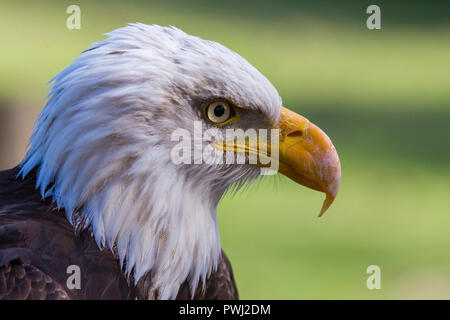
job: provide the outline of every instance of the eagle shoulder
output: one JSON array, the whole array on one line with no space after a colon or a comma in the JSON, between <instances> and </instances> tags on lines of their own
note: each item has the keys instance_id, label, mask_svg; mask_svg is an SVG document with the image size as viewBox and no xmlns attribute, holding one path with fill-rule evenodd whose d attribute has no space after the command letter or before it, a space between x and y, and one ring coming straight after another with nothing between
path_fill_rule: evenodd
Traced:
<instances>
[{"instance_id":1,"label":"eagle shoulder","mask_svg":"<svg viewBox=\"0 0 450 320\"><path fill-rule=\"evenodd\" d=\"M0 172L0 262L1 278L0 295L5 299L17 299L9 295L16 290L22 290L16 297L26 296L27 286L34 283L28 281L26 275L35 276L40 273L50 288L44 299L49 299L63 296L59 289L57 297L50 293L54 283L55 288L63 288L70 299L127 299L129 292L127 282L121 271L118 261L109 250L100 250L88 230L76 234L71 224L67 221L63 209L58 209L51 199L42 199L39 193L35 188L35 172L30 173L24 180L17 176L20 168L16 168ZM70 289L65 286L70 275L67 270L69 266L77 265L80 270L81 288ZM36 299L42 295L36 292L36 297L29 291L27 297L31 299ZM24 286L23 291L19 286Z\"/></svg>"},{"instance_id":2,"label":"eagle shoulder","mask_svg":"<svg viewBox=\"0 0 450 320\"><path fill-rule=\"evenodd\" d=\"M0 300L68 300L69 298L68 294L62 286L50 276L35 266L30 264L25 264L18 258L12 260L7 264L0 267Z\"/></svg>"}]
</instances>

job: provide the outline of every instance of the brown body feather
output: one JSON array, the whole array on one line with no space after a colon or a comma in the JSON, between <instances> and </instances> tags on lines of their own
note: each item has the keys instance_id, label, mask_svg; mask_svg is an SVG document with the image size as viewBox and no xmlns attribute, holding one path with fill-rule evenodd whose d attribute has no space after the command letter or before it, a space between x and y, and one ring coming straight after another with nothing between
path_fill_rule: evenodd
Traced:
<instances>
[{"instance_id":1,"label":"brown body feather","mask_svg":"<svg viewBox=\"0 0 450 320\"><path fill-rule=\"evenodd\" d=\"M147 299L148 288L152 285L150 275L142 277L136 286L129 285L121 270L118 259L107 249L100 250L88 230L76 234L65 217L63 209L58 209L51 199L43 199L35 188L36 180L34 171L23 180L17 177L20 168L16 167L10 170L0 172L0 299ZM223 251L216 271L208 278L204 290L200 287L196 289L193 299L237 299L238 295L231 266ZM81 289L69 289L66 284L68 278L71 274L66 272L69 265L76 265L80 267L81 275ZM176 299L191 299L189 287L186 281L180 288Z\"/></svg>"}]
</instances>

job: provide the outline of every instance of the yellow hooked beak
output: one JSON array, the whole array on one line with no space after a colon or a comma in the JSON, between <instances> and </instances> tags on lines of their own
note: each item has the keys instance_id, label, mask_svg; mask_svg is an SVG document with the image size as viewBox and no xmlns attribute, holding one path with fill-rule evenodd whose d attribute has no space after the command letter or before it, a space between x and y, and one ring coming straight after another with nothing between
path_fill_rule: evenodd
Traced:
<instances>
[{"instance_id":1,"label":"yellow hooked beak","mask_svg":"<svg viewBox=\"0 0 450 320\"><path fill-rule=\"evenodd\" d=\"M278 160L278 171L298 183L312 189L326 193L326 197L319 215L320 216L329 208L337 195L340 183L341 173L340 161L336 150L328 136L319 128L313 124L307 119L283 107L281 109L279 125L279 144L274 147L278 147L278 153L273 150L274 144L270 143L261 143L260 139L254 144L236 140L219 142L213 144L215 147L224 151L240 152L250 155L257 156L261 159L267 159L270 152L271 160ZM262 167L268 167L260 162L255 162Z\"/></svg>"},{"instance_id":2,"label":"yellow hooked beak","mask_svg":"<svg viewBox=\"0 0 450 320\"><path fill-rule=\"evenodd\" d=\"M285 175L294 181L309 188L326 193L326 197L319 215L320 216L329 208L337 195L340 183L341 173L340 161L336 150L328 136L319 128L312 123L307 119L299 115L294 112L282 107L280 117L280 133L279 156L279 172Z\"/></svg>"}]
</instances>

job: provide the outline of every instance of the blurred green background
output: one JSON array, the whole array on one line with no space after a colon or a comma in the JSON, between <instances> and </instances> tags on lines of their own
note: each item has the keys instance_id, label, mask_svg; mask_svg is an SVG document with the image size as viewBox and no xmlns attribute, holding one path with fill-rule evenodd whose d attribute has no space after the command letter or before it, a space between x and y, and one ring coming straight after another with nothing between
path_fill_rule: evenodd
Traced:
<instances>
[{"instance_id":1,"label":"blurred green background","mask_svg":"<svg viewBox=\"0 0 450 320\"><path fill-rule=\"evenodd\" d=\"M389 1L260 1L256 2L226 1L221 2L203 1L129 1L125 3L110 1L2 1L0 13L0 117L3 111L0 149L3 169L20 161L34 118L44 105L48 81L93 42L103 39L102 34L131 22L177 26L189 33L224 44L244 57L264 74L277 88L286 106L297 111L321 127L332 139L340 155L342 167L342 183L338 198L323 218L317 218L324 195L298 186L281 176L269 177L234 196L228 195L220 204L218 212L223 247L232 262L241 298L260 299L377 299L450 298L450 2ZM371 4L380 5L382 30L366 29L366 7ZM81 6L81 30L68 30L66 9L71 3ZM381 290L367 290L366 267L377 264L381 269Z\"/></svg>"}]
</instances>

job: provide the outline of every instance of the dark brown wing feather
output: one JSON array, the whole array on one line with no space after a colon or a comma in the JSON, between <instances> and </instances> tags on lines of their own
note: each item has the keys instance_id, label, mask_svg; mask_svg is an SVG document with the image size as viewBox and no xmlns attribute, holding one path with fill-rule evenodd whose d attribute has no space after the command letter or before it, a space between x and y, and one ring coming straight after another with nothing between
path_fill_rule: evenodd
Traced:
<instances>
[{"instance_id":1,"label":"dark brown wing feather","mask_svg":"<svg viewBox=\"0 0 450 320\"><path fill-rule=\"evenodd\" d=\"M194 299L203 300L236 300L239 298L230 262L224 252L222 250L222 255L218 266L218 270L214 273L211 276L206 282L205 291L203 292L197 292Z\"/></svg>"},{"instance_id":2,"label":"dark brown wing feather","mask_svg":"<svg viewBox=\"0 0 450 320\"><path fill-rule=\"evenodd\" d=\"M62 286L48 275L32 265L28 264L23 264L20 259L13 259L9 264L0 267L0 299L7 300L65 300L69 299L67 292Z\"/></svg>"},{"instance_id":3,"label":"dark brown wing feather","mask_svg":"<svg viewBox=\"0 0 450 320\"><path fill-rule=\"evenodd\" d=\"M189 285L187 281L182 284L177 295L176 300L236 300L238 299L238 293L230 263L223 250L215 273L214 271L206 281L204 289L201 284L197 287L192 298ZM155 297L148 296L149 290L151 286L151 275L148 274L139 280L136 286L131 285L131 297L139 299L154 299Z\"/></svg>"},{"instance_id":4,"label":"dark brown wing feather","mask_svg":"<svg viewBox=\"0 0 450 320\"><path fill-rule=\"evenodd\" d=\"M16 168L0 172L0 299L112 299L149 298L146 294L151 283L151 277L145 277L138 282L137 286L129 286L120 268L118 261L108 249L100 250L88 230L77 235L66 219L63 210L58 210L50 199L42 200L38 191L35 190L35 173L30 173L25 180L16 178L20 169ZM237 299L238 295L230 263L223 252L217 271L208 278L204 290L198 287L193 299ZM66 272L69 265L78 265L81 271L81 289L68 289L66 283L69 276ZM187 283L181 286L177 299L191 299Z\"/></svg>"}]
</instances>

